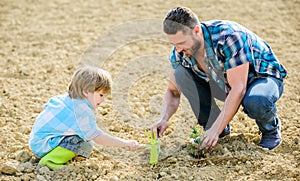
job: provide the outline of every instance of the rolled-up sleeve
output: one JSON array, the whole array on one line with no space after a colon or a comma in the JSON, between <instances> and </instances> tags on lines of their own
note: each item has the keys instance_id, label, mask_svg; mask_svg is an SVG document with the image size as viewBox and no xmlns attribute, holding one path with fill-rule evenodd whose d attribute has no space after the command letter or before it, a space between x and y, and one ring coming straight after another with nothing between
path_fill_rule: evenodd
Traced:
<instances>
[{"instance_id":1,"label":"rolled-up sleeve","mask_svg":"<svg viewBox=\"0 0 300 181\"><path fill-rule=\"evenodd\" d=\"M228 69L236 67L243 64L247 62L252 62L254 58L251 49L251 40L247 35L245 32L235 32L231 34L225 39L225 41L223 47L223 52L225 59L225 69L228 70Z\"/></svg>"}]
</instances>

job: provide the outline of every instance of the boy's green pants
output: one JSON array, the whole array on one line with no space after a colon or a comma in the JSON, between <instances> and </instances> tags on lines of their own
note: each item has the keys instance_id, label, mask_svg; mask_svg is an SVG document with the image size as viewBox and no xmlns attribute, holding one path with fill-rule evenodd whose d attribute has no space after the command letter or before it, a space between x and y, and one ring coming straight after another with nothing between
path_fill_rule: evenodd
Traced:
<instances>
[{"instance_id":1,"label":"boy's green pants","mask_svg":"<svg viewBox=\"0 0 300 181\"><path fill-rule=\"evenodd\" d=\"M53 170L56 170L61 168L65 166L63 165L66 163L74 157L75 157L75 153L65 148L58 146L47 154L39 161L39 165L44 166L46 166Z\"/></svg>"}]
</instances>

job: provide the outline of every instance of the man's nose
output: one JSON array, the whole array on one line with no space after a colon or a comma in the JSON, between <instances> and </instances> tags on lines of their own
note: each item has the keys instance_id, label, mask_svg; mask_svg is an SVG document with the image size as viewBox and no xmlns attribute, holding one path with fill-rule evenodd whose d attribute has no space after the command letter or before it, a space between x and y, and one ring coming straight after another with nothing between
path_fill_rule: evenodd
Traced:
<instances>
[{"instance_id":1,"label":"man's nose","mask_svg":"<svg viewBox=\"0 0 300 181\"><path fill-rule=\"evenodd\" d=\"M184 49L180 47L176 46L176 51L179 53L183 51Z\"/></svg>"}]
</instances>

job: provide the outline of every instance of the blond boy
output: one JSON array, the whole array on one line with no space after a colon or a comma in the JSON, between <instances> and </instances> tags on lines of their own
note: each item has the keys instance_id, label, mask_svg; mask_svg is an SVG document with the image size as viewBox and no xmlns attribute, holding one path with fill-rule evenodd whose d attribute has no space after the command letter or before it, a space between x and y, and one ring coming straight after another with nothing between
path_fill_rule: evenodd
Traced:
<instances>
[{"instance_id":1,"label":"blond boy","mask_svg":"<svg viewBox=\"0 0 300 181\"><path fill-rule=\"evenodd\" d=\"M94 143L106 146L127 147L131 150L136 150L139 145L135 140L126 140L115 137L105 133L100 129L98 128L94 112L96 108L100 106L101 103L105 101L105 95L110 93L112 84L111 76L107 71L97 68L89 66L82 66L75 72L69 85L68 93L63 95L59 95L51 98L45 106L43 110L36 119L30 134L29 143L31 149L36 156L36 157L41 158L39 165L48 167L53 170L62 168L66 162L67 162L77 155L82 156L86 158L90 156Z\"/></svg>"}]
</instances>

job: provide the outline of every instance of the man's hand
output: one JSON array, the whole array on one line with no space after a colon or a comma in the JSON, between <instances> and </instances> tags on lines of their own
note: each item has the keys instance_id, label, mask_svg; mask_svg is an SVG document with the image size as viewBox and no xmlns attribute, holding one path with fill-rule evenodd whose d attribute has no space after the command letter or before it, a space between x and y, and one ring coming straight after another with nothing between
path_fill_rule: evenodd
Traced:
<instances>
[{"instance_id":1,"label":"man's hand","mask_svg":"<svg viewBox=\"0 0 300 181\"><path fill-rule=\"evenodd\" d=\"M205 130L205 135L206 136L202 137L200 149L210 150L215 146L218 141L219 138L218 131L211 128L206 131Z\"/></svg>"},{"instance_id":2,"label":"man's hand","mask_svg":"<svg viewBox=\"0 0 300 181\"><path fill-rule=\"evenodd\" d=\"M155 132L158 137L162 137L164 132L167 128L168 127L167 122L168 121L166 121L161 120L157 122L152 126L151 131L151 132Z\"/></svg>"}]
</instances>

